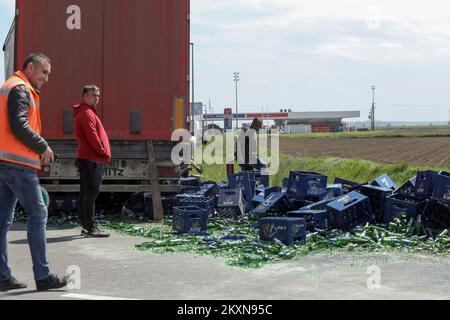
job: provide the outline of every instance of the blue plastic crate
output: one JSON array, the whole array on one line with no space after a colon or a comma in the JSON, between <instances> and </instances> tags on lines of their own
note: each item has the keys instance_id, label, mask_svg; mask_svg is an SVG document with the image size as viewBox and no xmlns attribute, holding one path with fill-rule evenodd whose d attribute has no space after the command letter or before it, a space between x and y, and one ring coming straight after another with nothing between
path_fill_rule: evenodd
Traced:
<instances>
[{"instance_id":1,"label":"blue plastic crate","mask_svg":"<svg viewBox=\"0 0 450 320\"><path fill-rule=\"evenodd\" d=\"M369 185L365 185L361 187L360 193L368 197L370 202L372 214L373 214L373 219L377 222L382 222L384 219L384 210L385 202L387 197L392 195L393 193L392 189L385 188Z\"/></svg>"},{"instance_id":2,"label":"blue plastic crate","mask_svg":"<svg viewBox=\"0 0 450 320\"><path fill-rule=\"evenodd\" d=\"M207 210L198 207L192 206L187 207L173 207L173 229L180 234L187 234L202 235L207 232L208 216Z\"/></svg>"},{"instance_id":3,"label":"blue plastic crate","mask_svg":"<svg viewBox=\"0 0 450 320\"><path fill-rule=\"evenodd\" d=\"M259 224L260 230L260 239L263 241L270 241L276 239L280 241L286 245L292 245L298 242L303 245L307 244L306 243L306 220L301 218L279 217L268 217L261 219Z\"/></svg>"},{"instance_id":4,"label":"blue plastic crate","mask_svg":"<svg viewBox=\"0 0 450 320\"><path fill-rule=\"evenodd\" d=\"M381 187L386 188L392 189L394 191L398 189L398 188L391 178L388 175L384 174L374 180L371 184L372 185Z\"/></svg>"},{"instance_id":5,"label":"blue plastic crate","mask_svg":"<svg viewBox=\"0 0 450 320\"><path fill-rule=\"evenodd\" d=\"M298 210L296 211L292 211L287 213L288 218L289 217L302 218L306 220L307 225L307 229L309 232L313 232L317 229L322 230L331 230L331 224L329 214L327 210Z\"/></svg>"},{"instance_id":6,"label":"blue plastic crate","mask_svg":"<svg viewBox=\"0 0 450 320\"><path fill-rule=\"evenodd\" d=\"M202 182L201 188L199 192L200 193L207 197L213 197L218 195L220 189L217 183L213 182L204 182L203 184Z\"/></svg>"},{"instance_id":7,"label":"blue plastic crate","mask_svg":"<svg viewBox=\"0 0 450 320\"><path fill-rule=\"evenodd\" d=\"M214 198L202 197L187 197L179 200L178 205L183 207L194 206L199 207L208 211L208 215L210 216L214 216L215 210Z\"/></svg>"},{"instance_id":8,"label":"blue plastic crate","mask_svg":"<svg viewBox=\"0 0 450 320\"><path fill-rule=\"evenodd\" d=\"M315 202L307 201L309 200L300 199L293 197L289 197L289 195L287 195L289 201L291 205L292 210L297 210L313 204Z\"/></svg>"},{"instance_id":9,"label":"blue plastic crate","mask_svg":"<svg viewBox=\"0 0 450 320\"><path fill-rule=\"evenodd\" d=\"M299 171L290 171L289 181L288 185L287 192L297 197L308 196L315 196L320 195L326 192L327 182L328 177L318 173L313 172Z\"/></svg>"},{"instance_id":10,"label":"blue plastic crate","mask_svg":"<svg viewBox=\"0 0 450 320\"><path fill-rule=\"evenodd\" d=\"M288 199L285 194L281 193L272 193L261 203L251 212L261 218L266 216L270 214L274 214L280 216L293 209L292 208Z\"/></svg>"},{"instance_id":11,"label":"blue plastic crate","mask_svg":"<svg viewBox=\"0 0 450 320\"><path fill-rule=\"evenodd\" d=\"M417 218L417 216L422 214L426 204L425 200L414 197L404 195L400 194L395 194L386 198L384 212L384 222L387 223L398 217L402 215L406 215L408 219L413 218Z\"/></svg>"},{"instance_id":12,"label":"blue plastic crate","mask_svg":"<svg viewBox=\"0 0 450 320\"><path fill-rule=\"evenodd\" d=\"M327 205L331 202L337 200L335 199L326 199L321 201L307 205L301 208L303 210L322 210L327 209Z\"/></svg>"},{"instance_id":13,"label":"blue plastic crate","mask_svg":"<svg viewBox=\"0 0 450 320\"><path fill-rule=\"evenodd\" d=\"M433 193L435 185L439 176L439 173L434 171L429 170L427 171L419 171L417 174L414 195L420 197L430 197Z\"/></svg>"},{"instance_id":14,"label":"blue plastic crate","mask_svg":"<svg viewBox=\"0 0 450 320\"><path fill-rule=\"evenodd\" d=\"M264 192L261 192L255 196L252 200L253 204L254 209L255 208L259 205L265 201L265 196Z\"/></svg>"},{"instance_id":15,"label":"blue plastic crate","mask_svg":"<svg viewBox=\"0 0 450 320\"><path fill-rule=\"evenodd\" d=\"M193 194L197 193L201 191L201 186L182 185L181 188L181 193L186 194Z\"/></svg>"},{"instance_id":16,"label":"blue plastic crate","mask_svg":"<svg viewBox=\"0 0 450 320\"><path fill-rule=\"evenodd\" d=\"M217 209L218 214L222 217L231 218L236 218L243 215L245 212L245 204L243 199L242 190L238 188L236 189L224 189L220 191Z\"/></svg>"},{"instance_id":17,"label":"blue plastic crate","mask_svg":"<svg viewBox=\"0 0 450 320\"><path fill-rule=\"evenodd\" d=\"M448 205L450 205L450 174L449 172L441 171L438 176L433 194L433 198L439 201Z\"/></svg>"},{"instance_id":18,"label":"blue plastic crate","mask_svg":"<svg viewBox=\"0 0 450 320\"><path fill-rule=\"evenodd\" d=\"M427 203L423 213L422 220L425 226L425 227L429 228L438 232L445 230L450 230L450 204L445 204L438 201L434 199L430 199Z\"/></svg>"},{"instance_id":19,"label":"blue plastic crate","mask_svg":"<svg viewBox=\"0 0 450 320\"><path fill-rule=\"evenodd\" d=\"M245 206L245 212L252 211L253 207L252 199L254 198L255 194L256 185L256 181L251 179L250 173L245 171L237 174L233 174L228 176L229 182L229 188L233 189L238 188L242 190Z\"/></svg>"},{"instance_id":20,"label":"blue plastic crate","mask_svg":"<svg viewBox=\"0 0 450 320\"><path fill-rule=\"evenodd\" d=\"M327 209L330 215L331 227L334 229L340 229L344 231L350 231L358 226L364 225L371 221L372 216L369 198L357 192L350 192L350 193L335 200L327 204Z\"/></svg>"}]
</instances>

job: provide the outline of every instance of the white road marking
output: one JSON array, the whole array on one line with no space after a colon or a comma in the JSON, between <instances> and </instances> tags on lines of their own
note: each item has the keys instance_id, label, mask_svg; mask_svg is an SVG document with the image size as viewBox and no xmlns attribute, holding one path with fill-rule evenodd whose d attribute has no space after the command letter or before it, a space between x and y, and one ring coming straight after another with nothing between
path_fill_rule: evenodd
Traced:
<instances>
[{"instance_id":1,"label":"white road marking","mask_svg":"<svg viewBox=\"0 0 450 320\"><path fill-rule=\"evenodd\" d=\"M77 299L88 300L141 300L139 299L134 299L115 297L102 296L83 294L65 294L67 295L62 295L62 297L67 298Z\"/></svg>"}]
</instances>

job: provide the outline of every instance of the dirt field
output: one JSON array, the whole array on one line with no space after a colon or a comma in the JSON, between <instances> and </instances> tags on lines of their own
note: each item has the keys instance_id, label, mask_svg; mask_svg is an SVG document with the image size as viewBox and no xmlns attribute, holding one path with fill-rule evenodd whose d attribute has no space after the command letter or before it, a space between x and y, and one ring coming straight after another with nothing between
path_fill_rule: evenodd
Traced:
<instances>
[{"instance_id":1,"label":"dirt field","mask_svg":"<svg viewBox=\"0 0 450 320\"><path fill-rule=\"evenodd\" d=\"M281 138L280 143L280 152L294 156L312 157L325 156L330 156L344 158L359 158L369 160L380 163L394 163L405 162L412 165L450 168L450 137L439 137L437 138L369 138L347 139L303 139Z\"/></svg>"}]
</instances>

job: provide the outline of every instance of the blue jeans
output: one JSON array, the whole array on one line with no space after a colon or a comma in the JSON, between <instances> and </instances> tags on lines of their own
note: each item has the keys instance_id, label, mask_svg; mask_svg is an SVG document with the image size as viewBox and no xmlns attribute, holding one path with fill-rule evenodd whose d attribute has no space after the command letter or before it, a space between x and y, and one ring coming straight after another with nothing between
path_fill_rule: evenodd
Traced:
<instances>
[{"instance_id":1,"label":"blue jeans","mask_svg":"<svg viewBox=\"0 0 450 320\"><path fill-rule=\"evenodd\" d=\"M32 258L34 276L35 280L41 280L49 276L51 272L46 253L46 228L48 212L43 199L38 178L36 174L31 172L0 165L0 280L7 280L11 278L11 271L8 265L8 257L7 244L8 246L7 234L13 221L14 209L18 200L24 208L28 216L28 241Z\"/></svg>"}]
</instances>

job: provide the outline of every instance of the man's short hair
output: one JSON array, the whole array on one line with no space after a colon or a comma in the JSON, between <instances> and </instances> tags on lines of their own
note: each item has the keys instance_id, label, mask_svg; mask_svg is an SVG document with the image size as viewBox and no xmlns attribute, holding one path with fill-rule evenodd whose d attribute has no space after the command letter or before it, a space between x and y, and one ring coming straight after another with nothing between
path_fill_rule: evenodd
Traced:
<instances>
[{"instance_id":1,"label":"man's short hair","mask_svg":"<svg viewBox=\"0 0 450 320\"><path fill-rule=\"evenodd\" d=\"M46 61L50 64L51 64L51 60L45 55L41 53L31 53L25 60L23 66L23 71L25 71L29 64L34 64L41 63L45 61Z\"/></svg>"},{"instance_id":2,"label":"man's short hair","mask_svg":"<svg viewBox=\"0 0 450 320\"><path fill-rule=\"evenodd\" d=\"M91 84L89 85L87 85L83 88L82 95L83 96L88 93L95 91L100 91L100 88L95 85Z\"/></svg>"}]
</instances>

